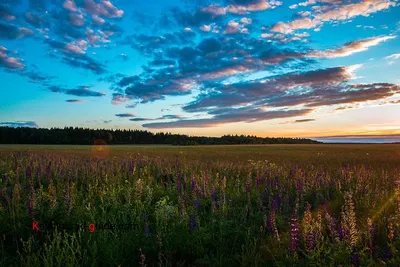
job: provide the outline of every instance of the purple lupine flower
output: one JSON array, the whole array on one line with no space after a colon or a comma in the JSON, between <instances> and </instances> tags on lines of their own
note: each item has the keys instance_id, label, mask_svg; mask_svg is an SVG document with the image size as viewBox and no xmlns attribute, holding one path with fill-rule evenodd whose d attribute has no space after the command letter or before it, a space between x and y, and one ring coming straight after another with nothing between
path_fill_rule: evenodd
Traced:
<instances>
[{"instance_id":1,"label":"purple lupine flower","mask_svg":"<svg viewBox=\"0 0 400 267\"><path fill-rule=\"evenodd\" d=\"M147 223L145 223L144 226L144 232L147 237L150 236L150 229Z\"/></svg>"},{"instance_id":2,"label":"purple lupine flower","mask_svg":"<svg viewBox=\"0 0 400 267\"><path fill-rule=\"evenodd\" d=\"M31 218L33 219L34 206L35 198L35 192L34 188L31 183L29 188L30 190L29 206L28 211Z\"/></svg>"},{"instance_id":3,"label":"purple lupine flower","mask_svg":"<svg viewBox=\"0 0 400 267\"><path fill-rule=\"evenodd\" d=\"M261 177L259 176L257 176L256 182L256 186L258 189L261 183Z\"/></svg>"},{"instance_id":4,"label":"purple lupine flower","mask_svg":"<svg viewBox=\"0 0 400 267\"><path fill-rule=\"evenodd\" d=\"M299 196L300 196L301 192L302 186L300 182L296 183L296 195Z\"/></svg>"},{"instance_id":5,"label":"purple lupine flower","mask_svg":"<svg viewBox=\"0 0 400 267\"><path fill-rule=\"evenodd\" d=\"M246 193L250 193L251 187L251 185L249 181L245 184L247 185L245 187Z\"/></svg>"},{"instance_id":6,"label":"purple lupine flower","mask_svg":"<svg viewBox=\"0 0 400 267\"><path fill-rule=\"evenodd\" d=\"M217 202L217 194L214 186L212 189L212 198L213 202Z\"/></svg>"},{"instance_id":7,"label":"purple lupine flower","mask_svg":"<svg viewBox=\"0 0 400 267\"><path fill-rule=\"evenodd\" d=\"M278 206L277 203L277 201L275 197L271 202L271 210L276 211Z\"/></svg>"},{"instance_id":8,"label":"purple lupine flower","mask_svg":"<svg viewBox=\"0 0 400 267\"><path fill-rule=\"evenodd\" d=\"M178 196L181 196L182 190L182 185L179 179L178 178L177 185Z\"/></svg>"},{"instance_id":9,"label":"purple lupine flower","mask_svg":"<svg viewBox=\"0 0 400 267\"><path fill-rule=\"evenodd\" d=\"M46 176L49 177L50 177L51 171L51 167L52 163L51 160L47 166L46 171Z\"/></svg>"},{"instance_id":10,"label":"purple lupine flower","mask_svg":"<svg viewBox=\"0 0 400 267\"><path fill-rule=\"evenodd\" d=\"M269 222L270 232L274 233L275 236L280 243L280 239L278 230L276 224L276 215L275 210L274 210L270 212L270 218Z\"/></svg>"},{"instance_id":11,"label":"purple lupine flower","mask_svg":"<svg viewBox=\"0 0 400 267\"><path fill-rule=\"evenodd\" d=\"M316 235L315 231L310 231L306 233L306 249L309 251L313 250L315 248L316 244Z\"/></svg>"},{"instance_id":12,"label":"purple lupine flower","mask_svg":"<svg viewBox=\"0 0 400 267\"><path fill-rule=\"evenodd\" d=\"M371 252L372 253L373 253L375 249L376 237L376 229L372 224L372 220L368 218L368 226L369 238L368 242L369 248Z\"/></svg>"},{"instance_id":13,"label":"purple lupine flower","mask_svg":"<svg viewBox=\"0 0 400 267\"><path fill-rule=\"evenodd\" d=\"M299 243L300 233L300 226L298 222L297 215L294 215L290 222L290 226L291 244L290 251L293 255L296 252L299 246L300 242Z\"/></svg>"},{"instance_id":14,"label":"purple lupine flower","mask_svg":"<svg viewBox=\"0 0 400 267\"><path fill-rule=\"evenodd\" d=\"M70 193L69 180L67 177L65 180L64 198L64 203L69 214L70 209L71 199Z\"/></svg>"},{"instance_id":15,"label":"purple lupine flower","mask_svg":"<svg viewBox=\"0 0 400 267\"><path fill-rule=\"evenodd\" d=\"M199 211L200 205L200 201L197 197L194 201L194 207L196 211Z\"/></svg>"},{"instance_id":16,"label":"purple lupine flower","mask_svg":"<svg viewBox=\"0 0 400 267\"><path fill-rule=\"evenodd\" d=\"M191 184L191 190L194 191L195 191L196 187L196 180L193 178L192 177Z\"/></svg>"},{"instance_id":17,"label":"purple lupine flower","mask_svg":"<svg viewBox=\"0 0 400 267\"><path fill-rule=\"evenodd\" d=\"M356 248L353 248L350 259L350 262L353 266L358 267L360 266L360 257Z\"/></svg>"},{"instance_id":18,"label":"purple lupine flower","mask_svg":"<svg viewBox=\"0 0 400 267\"><path fill-rule=\"evenodd\" d=\"M26 169L26 178L29 182L32 176L32 166L33 165L29 164Z\"/></svg>"},{"instance_id":19,"label":"purple lupine flower","mask_svg":"<svg viewBox=\"0 0 400 267\"><path fill-rule=\"evenodd\" d=\"M197 224L195 215L190 215L189 224L189 228L190 232L193 232L197 226Z\"/></svg>"}]
</instances>

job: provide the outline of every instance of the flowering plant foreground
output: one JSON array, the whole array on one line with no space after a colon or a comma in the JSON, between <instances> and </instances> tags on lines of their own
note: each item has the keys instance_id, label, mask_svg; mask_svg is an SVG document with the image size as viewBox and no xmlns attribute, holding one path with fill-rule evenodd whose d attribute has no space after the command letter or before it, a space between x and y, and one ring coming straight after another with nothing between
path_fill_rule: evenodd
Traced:
<instances>
[{"instance_id":1,"label":"flowering plant foreground","mask_svg":"<svg viewBox=\"0 0 400 267\"><path fill-rule=\"evenodd\" d=\"M83 147L55 148L34 147L0 148L0 266L324 266L400 266L400 146L352 145L279 145L273 146L163 147L113 147L106 153Z\"/></svg>"}]
</instances>

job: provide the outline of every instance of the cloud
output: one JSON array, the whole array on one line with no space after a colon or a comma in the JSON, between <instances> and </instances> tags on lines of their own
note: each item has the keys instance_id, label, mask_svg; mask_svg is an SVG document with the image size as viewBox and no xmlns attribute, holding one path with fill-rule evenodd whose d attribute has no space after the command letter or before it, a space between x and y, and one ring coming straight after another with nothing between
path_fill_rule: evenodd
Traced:
<instances>
[{"instance_id":1,"label":"cloud","mask_svg":"<svg viewBox=\"0 0 400 267\"><path fill-rule=\"evenodd\" d=\"M240 0L235 1L231 0L232 1L227 1L231 4L224 7L220 5L213 4L201 9L202 12L211 14L215 17L224 16L228 13L236 14L239 15L243 15L247 14L251 12L261 11L269 9L273 9L283 4L282 2L273 0L272 1L262 0L250 0L246 1Z\"/></svg>"},{"instance_id":2,"label":"cloud","mask_svg":"<svg viewBox=\"0 0 400 267\"><path fill-rule=\"evenodd\" d=\"M288 121L280 123L278 124L291 124L304 123L316 121L315 119L300 119L298 120L292 121Z\"/></svg>"},{"instance_id":3,"label":"cloud","mask_svg":"<svg viewBox=\"0 0 400 267\"><path fill-rule=\"evenodd\" d=\"M352 109L356 107L356 105L354 106L344 106L336 108L335 111L340 111L345 110Z\"/></svg>"},{"instance_id":4,"label":"cloud","mask_svg":"<svg viewBox=\"0 0 400 267\"><path fill-rule=\"evenodd\" d=\"M144 121L148 121L153 119L147 118L133 118L131 119L130 120L130 121L139 122Z\"/></svg>"},{"instance_id":5,"label":"cloud","mask_svg":"<svg viewBox=\"0 0 400 267\"><path fill-rule=\"evenodd\" d=\"M67 100L64 100L68 103L82 103L87 102L85 100L71 99Z\"/></svg>"},{"instance_id":6,"label":"cloud","mask_svg":"<svg viewBox=\"0 0 400 267\"><path fill-rule=\"evenodd\" d=\"M209 25L202 25L200 28L201 31L205 32L209 32L211 30L211 26Z\"/></svg>"},{"instance_id":7,"label":"cloud","mask_svg":"<svg viewBox=\"0 0 400 267\"><path fill-rule=\"evenodd\" d=\"M133 114L128 113L124 113L122 114L116 114L115 116L122 118L131 118L136 116Z\"/></svg>"},{"instance_id":8,"label":"cloud","mask_svg":"<svg viewBox=\"0 0 400 267\"><path fill-rule=\"evenodd\" d=\"M223 7L219 5L210 5L206 7L201 9L202 12L210 13L214 15L215 16L222 16L226 15L226 9Z\"/></svg>"},{"instance_id":9,"label":"cloud","mask_svg":"<svg viewBox=\"0 0 400 267\"><path fill-rule=\"evenodd\" d=\"M186 10L185 11L180 9L181 8L174 8L171 10L172 16L178 24L187 27L200 27L200 26L205 24L209 24L213 22L220 22L224 16L213 14L215 13L209 12L214 8L216 12L216 8L214 7L208 9L207 7L205 8L199 8L194 11Z\"/></svg>"},{"instance_id":10,"label":"cloud","mask_svg":"<svg viewBox=\"0 0 400 267\"><path fill-rule=\"evenodd\" d=\"M64 8L72 12L76 12L77 10L76 4L75 4L74 0L65 0L65 2L63 4L63 8Z\"/></svg>"},{"instance_id":11,"label":"cloud","mask_svg":"<svg viewBox=\"0 0 400 267\"><path fill-rule=\"evenodd\" d=\"M227 7L227 11L234 14L238 14L243 15L249 13L247 12L252 12L261 11L269 9L274 9L277 7L282 5L282 2L273 0L272 1L262 0L230 0L232 4Z\"/></svg>"},{"instance_id":12,"label":"cloud","mask_svg":"<svg viewBox=\"0 0 400 267\"><path fill-rule=\"evenodd\" d=\"M15 122L0 122L0 126L7 127L14 127L12 128L22 127L39 128L38 124L36 122L32 121L17 121Z\"/></svg>"},{"instance_id":13,"label":"cloud","mask_svg":"<svg viewBox=\"0 0 400 267\"><path fill-rule=\"evenodd\" d=\"M315 121L315 119L303 119L299 120L295 120L294 123L302 123Z\"/></svg>"},{"instance_id":14,"label":"cloud","mask_svg":"<svg viewBox=\"0 0 400 267\"><path fill-rule=\"evenodd\" d=\"M150 121L163 120L180 119L185 118L181 115L166 115L156 118L145 118L141 117L135 118L130 119L130 121L138 122L145 121Z\"/></svg>"},{"instance_id":15,"label":"cloud","mask_svg":"<svg viewBox=\"0 0 400 267\"><path fill-rule=\"evenodd\" d=\"M129 104L124 107L128 108L135 108L137 105L137 103L133 103L135 104Z\"/></svg>"},{"instance_id":16,"label":"cloud","mask_svg":"<svg viewBox=\"0 0 400 267\"><path fill-rule=\"evenodd\" d=\"M105 93L96 91L90 90L90 88L86 86L80 86L76 89L66 89L59 86L56 86L52 85L54 86L49 86L48 89L53 92L60 93L64 93L64 94L77 96L84 97L101 97L105 95Z\"/></svg>"},{"instance_id":17,"label":"cloud","mask_svg":"<svg viewBox=\"0 0 400 267\"><path fill-rule=\"evenodd\" d=\"M307 56L313 57L322 58L334 58L348 56L352 54L368 50L369 47L375 46L385 41L396 38L396 36L385 36L381 37L376 37L360 40L347 43L341 47L333 50L317 51L311 53Z\"/></svg>"},{"instance_id":18,"label":"cloud","mask_svg":"<svg viewBox=\"0 0 400 267\"><path fill-rule=\"evenodd\" d=\"M123 16L124 15L124 11L119 9L112 4L111 1L105 0L100 1L97 3L93 0L85 0L83 6L86 12L91 13L89 14L95 15L100 17L115 18L119 18Z\"/></svg>"},{"instance_id":19,"label":"cloud","mask_svg":"<svg viewBox=\"0 0 400 267\"><path fill-rule=\"evenodd\" d=\"M50 25L49 17L48 16L44 14L40 14L30 11L29 11L25 13L24 16L25 21L34 27L39 28L51 26Z\"/></svg>"},{"instance_id":20,"label":"cloud","mask_svg":"<svg viewBox=\"0 0 400 267\"><path fill-rule=\"evenodd\" d=\"M305 109L314 109L323 106L331 106L341 104L352 104L370 101L385 99L400 93L400 85L385 83L357 84L348 83L355 77L354 71L361 66L355 65L356 66L338 67L304 72L290 73L261 79L254 81L249 81L223 85L216 83L210 86L208 91L199 95L195 101L187 104L183 107L184 111L193 113L204 112L217 118L222 114L227 114L231 112L233 114L242 107L255 110L280 108L291 109L295 107Z\"/></svg>"},{"instance_id":21,"label":"cloud","mask_svg":"<svg viewBox=\"0 0 400 267\"><path fill-rule=\"evenodd\" d=\"M311 109L291 110L287 110L265 111L261 109L257 108L256 109L250 108L240 108L238 109L230 109L223 113L216 115L211 118L203 119L180 120L169 122L153 123L143 124L142 126L146 128L164 129L167 128L191 128L209 127L221 125L229 123L240 122L248 122L248 123L275 119L293 117L306 115L313 111Z\"/></svg>"},{"instance_id":22,"label":"cloud","mask_svg":"<svg viewBox=\"0 0 400 267\"><path fill-rule=\"evenodd\" d=\"M120 105L118 104L126 102L130 99L123 94L115 93L113 94L112 103L114 105Z\"/></svg>"},{"instance_id":23,"label":"cloud","mask_svg":"<svg viewBox=\"0 0 400 267\"><path fill-rule=\"evenodd\" d=\"M321 27L324 23L328 22L347 21L355 17L360 16L368 17L371 14L396 6L396 1L388 0L362 0L357 3L342 2L333 5L329 3L313 8L313 13L308 17L295 19L295 20L284 23L285 22L280 22L272 26L271 31L275 32L288 33L301 29L312 29L317 27Z\"/></svg>"},{"instance_id":24,"label":"cloud","mask_svg":"<svg viewBox=\"0 0 400 267\"><path fill-rule=\"evenodd\" d=\"M9 5L1 4L0 5L0 18L6 21L12 21L16 19L15 15L13 13L9 7Z\"/></svg>"},{"instance_id":25,"label":"cloud","mask_svg":"<svg viewBox=\"0 0 400 267\"><path fill-rule=\"evenodd\" d=\"M20 39L29 36L33 35L33 31L27 28L22 27L18 27L14 25L10 24L5 24L7 23L0 22L0 39L11 40Z\"/></svg>"},{"instance_id":26,"label":"cloud","mask_svg":"<svg viewBox=\"0 0 400 267\"><path fill-rule=\"evenodd\" d=\"M84 25L85 24L84 15L81 13L70 13L69 16L70 23L75 26L80 27Z\"/></svg>"},{"instance_id":27,"label":"cloud","mask_svg":"<svg viewBox=\"0 0 400 267\"><path fill-rule=\"evenodd\" d=\"M54 40L47 40L44 42L51 47L57 50L61 50L63 54L63 62L64 62L73 67L81 68L89 70L97 74L102 74L106 72L104 65L98 62L89 56L85 53L84 49L86 49L86 42L81 40L81 41L74 43L75 42L69 43L65 43L60 41Z\"/></svg>"},{"instance_id":28,"label":"cloud","mask_svg":"<svg viewBox=\"0 0 400 267\"><path fill-rule=\"evenodd\" d=\"M12 70L18 69L19 70L23 70L25 67L21 59L16 58L9 55L10 53L5 47L1 46L0 47L0 67L1 67Z\"/></svg>"},{"instance_id":29,"label":"cloud","mask_svg":"<svg viewBox=\"0 0 400 267\"><path fill-rule=\"evenodd\" d=\"M392 59L395 60L400 59L400 53L398 54L393 54L386 57L385 58L385 59L392 60Z\"/></svg>"},{"instance_id":30,"label":"cloud","mask_svg":"<svg viewBox=\"0 0 400 267\"><path fill-rule=\"evenodd\" d=\"M308 33L304 32L302 33L283 34L279 33L280 34L268 33L264 33L259 37L266 39L270 39L271 43L273 41L278 43L282 43L284 44L296 41L308 42L307 41L306 37L307 38L311 36Z\"/></svg>"},{"instance_id":31,"label":"cloud","mask_svg":"<svg viewBox=\"0 0 400 267\"><path fill-rule=\"evenodd\" d=\"M237 22L233 20L230 20L224 32L224 34L229 34L238 33L240 30L240 24Z\"/></svg>"},{"instance_id":32,"label":"cloud","mask_svg":"<svg viewBox=\"0 0 400 267\"><path fill-rule=\"evenodd\" d=\"M215 84L215 87L211 87L212 92L199 95L198 99L190 103L182 108L187 112L206 112L208 108L219 109L227 107L260 103L259 104L266 104L269 106L278 107L298 105L303 103L309 98L301 94L302 91L313 90L320 88L325 88L336 87L347 81L355 77L353 73L356 68L354 65L349 67L340 67L297 73L291 73L263 79L256 81L252 81L237 83L226 85ZM298 93L293 93L297 90L301 91Z\"/></svg>"}]
</instances>

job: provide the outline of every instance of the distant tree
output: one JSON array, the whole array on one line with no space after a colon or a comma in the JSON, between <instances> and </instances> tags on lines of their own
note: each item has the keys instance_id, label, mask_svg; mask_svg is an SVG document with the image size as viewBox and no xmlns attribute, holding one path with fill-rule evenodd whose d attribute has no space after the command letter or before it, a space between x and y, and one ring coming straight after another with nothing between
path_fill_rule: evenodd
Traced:
<instances>
[{"instance_id":1,"label":"distant tree","mask_svg":"<svg viewBox=\"0 0 400 267\"><path fill-rule=\"evenodd\" d=\"M244 144L314 144L319 142L308 139L292 138L263 138L254 136L236 135L225 135L221 137L200 137L166 133L152 133L147 131L135 130L113 130L99 129L75 128L71 127L46 129L42 128L38 129L34 128L20 128L0 127L0 144L70 144L89 145L93 144L95 140L103 140L109 144L161 144L184 145L191 145Z\"/></svg>"}]
</instances>

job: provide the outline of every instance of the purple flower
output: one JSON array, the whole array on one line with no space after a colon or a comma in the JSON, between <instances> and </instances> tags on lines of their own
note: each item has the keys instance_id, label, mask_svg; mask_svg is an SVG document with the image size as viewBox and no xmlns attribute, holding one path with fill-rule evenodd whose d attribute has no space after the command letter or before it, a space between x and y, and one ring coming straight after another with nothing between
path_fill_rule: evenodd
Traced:
<instances>
[{"instance_id":1,"label":"purple flower","mask_svg":"<svg viewBox=\"0 0 400 267\"><path fill-rule=\"evenodd\" d=\"M261 183L261 177L259 176L257 176L256 183L257 188L259 188L259 187Z\"/></svg>"},{"instance_id":2,"label":"purple flower","mask_svg":"<svg viewBox=\"0 0 400 267\"><path fill-rule=\"evenodd\" d=\"M194 178L192 178L191 183L191 190L194 191L196 187L196 182Z\"/></svg>"},{"instance_id":3,"label":"purple flower","mask_svg":"<svg viewBox=\"0 0 400 267\"><path fill-rule=\"evenodd\" d=\"M32 168L31 164L27 166L26 171L26 178L29 182L32 176Z\"/></svg>"},{"instance_id":4,"label":"purple flower","mask_svg":"<svg viewBox=\"0 0 400 267\"><path fill-rule=\"evenodd\" d=\"M194 201L194 207L196 211L198 211L200 207L200 200L196 198Z\"/></svg>"},{"instance_id":5,"label":"purple flower","mask_svg":"<svg viewBox=\"0 0 400 267\"><path fill-rule=\"evenodd\" d=\"M306 249L309 251L313 250L315 248L316 244L316 235L315 231L311 231L306 233Z\"/></svg>"},{"instance_id":6,"label":"purple flower","mask_svg":"<svg viewBox=\"0 0 400 267\"><path fill-rule=\"evenodd\" d=\"M180 196L182 192L182 185L179 179L177 182L177 187L178 195Z\"/></svg>"},{"instance_id":7,"label":"purple flower","mask_svg":"<svg viewBox=\"0 0 400 267\"><path fill-rule=\"evenodd\" d=\"M33 187L31 184L30 188L30 192L29 207L28 209L30 217L33 218L34 207L35 195L34 196L35 192Z\"/></svg>"},{"instance_id":8,"label":"purple flower","mask_svg":"<svg viewBox=\"0 0 400 267\"><path fill-rule=\"evenodd\" d=\"M52 163L51 160L46 169L46 173L47 177L49 177L51 173L51 167Z\"/></svg>"},{"instance_id":9,"label":"purple flower","mask_svg":"<svg viewBox=\"0 0 400 267\"><path fill-rule=\"evenodd\" d=\"M356 248L353 248L353 250L351 254L350 261L351 264L356 267L360 266L360 257Z\"/></svg>"},{"instance_id":10,"label":"purple flower","mask_svg":"<svg viewBox=\"0 0 400 267\"><path fill-rule=\"evenodd\" d=\"M196 219L197 218L193 215L190 215L189 222L189 228L190 232L193 232L197 226Z\"/></svg>"},{"instance_id":11,"label":"purple flower","mask_svg":"<svg viewBox=\"0 0 400 267\"><path fill-rule=\"evenodd\" d=\"M274 198L271 202L271 209L272 211L276 211L277 209L277 200Z\"/></svg>"},{"instance_id":12,"label":"purple flower","mask_svg":"<svg viewBox=\"0 0 400 267\"><path fill-rule=\"evenodd\" d=\"M248 183L247 181L246 186L245 188L247 193L250 193L251 187L251 185L249 181Z\"/></svg>"},{"instance_id":13,"label":"purple flower","mask_svg":"<svg viewBox=\"0 0 400 267\"><path fill-rule=\"evenodd\" d=\"M215 189L213 186L212 193L212 198L213 202L217 202L217 194Z\"/></svg>"},{"instance_id":14,"label":"purple flower","mask_svg":"<svg viewBox=\"0 0 400 267\"><path fill-rule=\"evenodd\" d=\"M150 236L150 229L147 223L145 223L144 226L144 232L146 236Z\"/></svg>"},{"instance_id":15,"label":"purple flower","mask_svg":"<svg viewBox=\"0 0 400 267\"><path fill-rule=\"evenodd\" d=\"M295 217L294 215L290 222L290 226L291 244L290 251L293 255L296 252L299 246L299 242L300 228L296 215Z\"/></svg>"}]
</instances>

